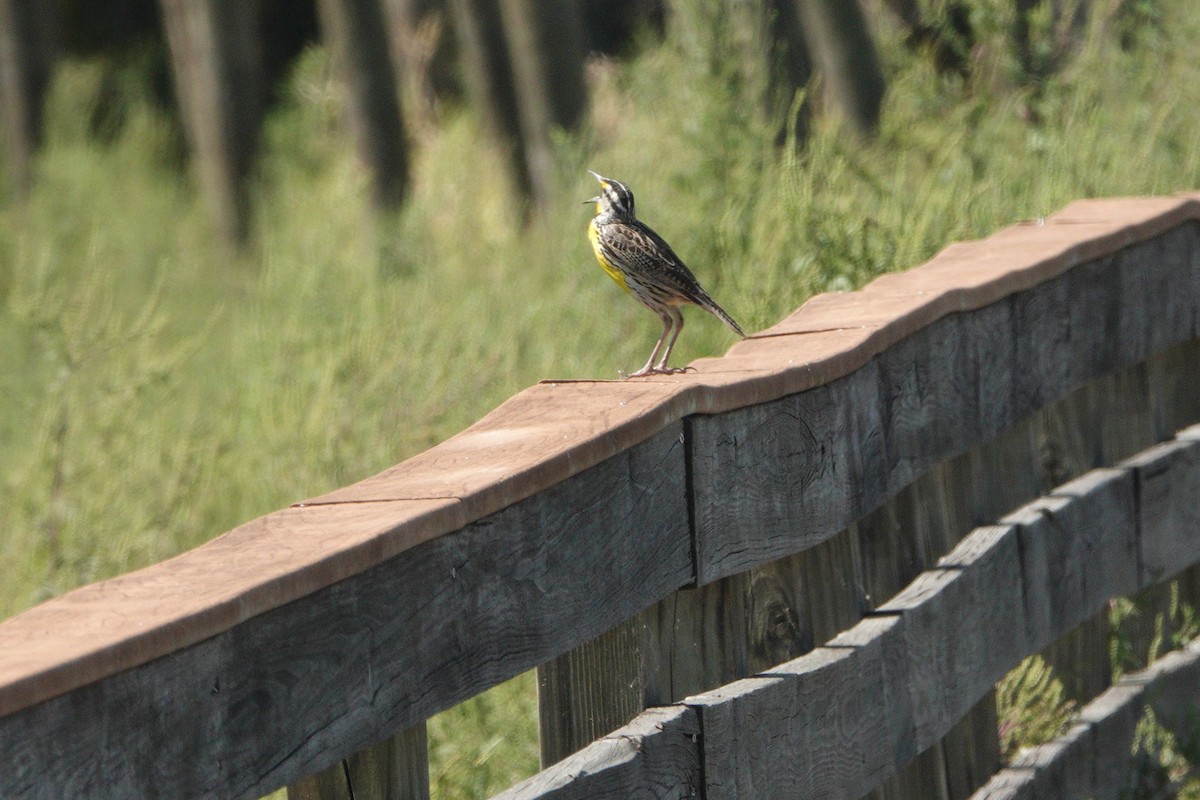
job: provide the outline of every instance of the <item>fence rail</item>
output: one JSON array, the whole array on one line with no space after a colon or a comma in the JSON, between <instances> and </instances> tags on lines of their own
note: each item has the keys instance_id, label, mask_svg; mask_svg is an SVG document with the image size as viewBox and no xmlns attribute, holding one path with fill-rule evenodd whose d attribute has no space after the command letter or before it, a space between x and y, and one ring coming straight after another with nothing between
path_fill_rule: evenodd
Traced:
<instances>
[{"instance_id":1,"label":"fence rail","mask_svg":"<svg viewBox=\"0 0 1200 800\"><path fill-rule=\"evenodd\" d=\"M0 774L0 796L145 795L253 797L325 768L529 668L543 664L543 683L564 686L565 708L543 712L543 753L553 762L656 704L618 734L608 735L514 791L517 796L583 796L588 785L649 796L860 796L962 725L1004 670L1083 623L1111 597L1157 583L1200 556L1194 511L1196 447L1190 433L1127 464L1089 474L1007 517L1004 513L1043 494L1062 466L1026 447L1029 420L1067 402L1079 426L1065 433L1080 472L1124 458L1200 419L1200 200L1177 198L1078 202L1045 220L951 247L922 267L878 279L859 292L816 297L784 321L682 375L627 382L546 382L519 394L465 432L375 477L249 523L175 559L64 595L0 624L0 749L11 762ZM607 727L583 734L566 659L595 647L614 647L633 677ZM928 476L990 483L964 487L937 542L871 535L863 520L916 503ZM777 581L799 553L812 560L829 584L804 591L840 597L801 625L795 588Z\"/></svg>"},{"instance_id":2,"label":"fence rail","mask_svg":"<svg viewBox=\"0 0 1200 800\"><path fill-rule=\"evenodd\" d=\"M499 797L507 800L598 796L592 785L630 787L628 796L687 797L702 786L706 798L745 797L859 798L867 794L945 736L1005 673L1103 609L1110 599L1132 594L1200 562L1200 508L1186 499L1200 494L1200 425L1112 469L1103 467L1060 487L992 525L980 527L871 616L819 648L765 672L683 700L677 707L650 709L630 724ZM1194 703L1178 688L1170 697L1188 701L1170 711L1178 729L1198 722ZM1053 796L1118 796L1124 774L1112 769L1113 785L1093 785L1087 792ZM1145 676L1129 678L1093 711L1134 686L1144 689ZM995 784L1012 787L1028 768L1019 763ZM655 792L663 775L670 776L675 792ZM1200 677L1193 663L1187 675Z\"/></svg>"}]
</instances>

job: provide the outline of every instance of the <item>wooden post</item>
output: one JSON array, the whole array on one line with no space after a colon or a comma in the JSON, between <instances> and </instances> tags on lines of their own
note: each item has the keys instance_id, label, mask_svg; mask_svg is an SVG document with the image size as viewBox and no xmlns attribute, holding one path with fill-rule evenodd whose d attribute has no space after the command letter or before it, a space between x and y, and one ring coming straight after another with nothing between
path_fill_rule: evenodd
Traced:
<instances>
[{"instance_id":1,"label":"wooden post","mask_svg":"<svg viewBox=\"0 0 1200 800\"><path fill-rule=\"evenodd\" d=\"M350 121L360 158L371 174L373 203L378 209L396 208L403 199L408 177L408 153L396 79L396 66L392 60L383 10L378 0L319 0L318 5L322 26L331 46L346 87Z\"/></svg>"},{"instance_id":2,"label":"wooden post","mask_svg":"<svg viewBox=\"0 0 1200 800\"><path fill-rule=\"evenodd\" d=\"M258 4L255 0L160 0L183 122L201 186L214 217L219 234L230 244L244 244L250 233L250 205L245 183L252 166L263 109L263 83L258 37Z\"/></svg>"},{"instance_id":3,"label":"wooden post","mask_svg":"<svg viewBox=\"0 0 1200 800\"><path fill-rule=\"evenodd\" d=\"M287 800L426 800L430 797L426 729L425 723L420 723L396 736L383 740L372 747L336 764L325 771L301 780L287 788Z\"/></svg>"},{"instance_id":4,"label":"wooden post","mask_svg":"<svg viewBox=\"0 0 1200 800\"><path fill-rule=\"evenodd\" d=\"M56 21L53 4L38 0L0 0L0 116L8 181L17 197L25 197L32 187L32 159L42 135L42 107L56 50Z\"/></svg>"}]
</instances>

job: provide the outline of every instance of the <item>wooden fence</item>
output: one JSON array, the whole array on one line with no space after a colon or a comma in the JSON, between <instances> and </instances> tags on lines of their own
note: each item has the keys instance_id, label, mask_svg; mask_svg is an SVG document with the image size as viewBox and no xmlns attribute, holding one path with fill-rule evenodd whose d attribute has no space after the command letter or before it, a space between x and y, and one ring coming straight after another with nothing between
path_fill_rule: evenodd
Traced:
<instances>
[{"instance_id":1,"label":"wooden fence","mask_svg":"<svg viewBox=\"0 0 1200 800\"><path fill-rule=\"evenodd\" d=\"M779 324L680 375L625 382L546 382L519 394L462 434L372 478L254 521L174 559L55 598L0 625L0 797L254 797L286 784L294 797L426 796L424 722L430 715L537 666L544 771L503 797L1002 797L1115 796L1125 779L1131 730L1144 704L1176 710L1162 719L1185 733L1195 720L1196 653L1188 649L1111 688L1106 608L1111 598L1148 591L1152 602L1175 577L1190 600L1200 599L1192 567L1200 555L1200 399L1200 200L1181 198L1079 201L1053 216L950 247L924 266L878 279L859 292L818 296ZM1042 651L1085 710L1064 738L1001 770L993 685L1025 656Z\"/></svg>"}]
</instances>

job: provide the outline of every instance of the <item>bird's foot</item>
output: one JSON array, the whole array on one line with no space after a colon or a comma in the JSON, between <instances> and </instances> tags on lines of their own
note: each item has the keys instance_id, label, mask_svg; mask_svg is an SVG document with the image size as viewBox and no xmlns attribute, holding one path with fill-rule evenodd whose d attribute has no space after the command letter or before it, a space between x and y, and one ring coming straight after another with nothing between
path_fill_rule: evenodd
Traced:
<instances>
[{"instance_id":1,"label":"bird's foot","mask_svg":"<svg viewBox=\"0 0 1200 800\"><path fill-rule=\"evenodd\" d=\"M689 367L680 367L676 368L664 367L644 367L636 372L627 374L620 372L619 374L622 380L626 380L632 378L659 375L671 375L685 373L695 368Z\"/></svg>"}]
</instances>

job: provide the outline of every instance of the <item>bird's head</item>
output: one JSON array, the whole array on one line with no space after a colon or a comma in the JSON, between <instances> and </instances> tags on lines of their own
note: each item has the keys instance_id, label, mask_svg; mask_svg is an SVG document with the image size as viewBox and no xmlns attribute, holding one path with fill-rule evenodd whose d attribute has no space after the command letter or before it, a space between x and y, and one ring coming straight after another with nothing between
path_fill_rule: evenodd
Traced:
<instances>
[{"instance_id":1,"label":"bird's head","mask_svg":"<svg viewBox=\"0 0 1200 800\"><path fill-rule=\"evenodd\" d=\"M602 176L590 170L588 171L599 181L601 188L600 194L583 202L596 204L596 212L598 216L629 220L634 219L634 195L627 185L620 181Z\"/></svg>"}]
</instances>

